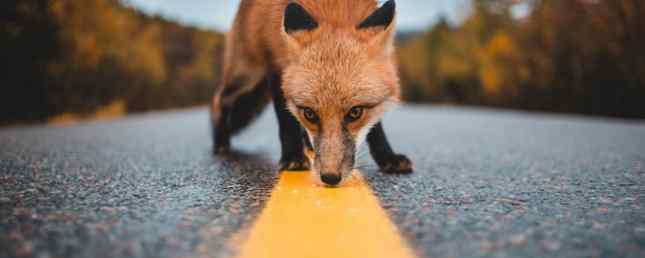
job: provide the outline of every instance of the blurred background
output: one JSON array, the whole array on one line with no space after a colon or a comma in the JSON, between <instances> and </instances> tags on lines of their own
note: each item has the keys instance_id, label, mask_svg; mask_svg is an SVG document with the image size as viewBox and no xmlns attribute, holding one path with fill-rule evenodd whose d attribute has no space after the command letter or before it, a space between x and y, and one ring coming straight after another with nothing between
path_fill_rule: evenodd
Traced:
<instances>
[{"instance_id":1,"label":"blurred background","mask_svg":"<svg viewBox=\"0 0 645 258\"><path fill-rule=\"evenodd\" d=\"M399 60L405 99L410 102L481 106L626 118L645 118L645 2L637 0L398 0ZM223 46L223 35L233 19L239 1L199 0L1 0L0 5L0 84L0 125L48 122L52 123L121 116L129 113L207 105L217 84Z\"/></svg>"}]
</instances>

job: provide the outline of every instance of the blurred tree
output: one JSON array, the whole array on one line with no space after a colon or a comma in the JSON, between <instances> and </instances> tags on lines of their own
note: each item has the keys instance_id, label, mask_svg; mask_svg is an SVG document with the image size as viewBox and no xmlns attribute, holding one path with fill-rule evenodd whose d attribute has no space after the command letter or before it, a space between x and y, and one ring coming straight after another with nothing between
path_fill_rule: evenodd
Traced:
<instances>
[{"instance_id":1,"label":"blurred tree","mask_svg":"<svg viewBox=\"0 0 645 258\"><path fill-rule=\"evenodd\" d=\"M525 85L528 92L524 101L529 108L537 107L559 111L612 116L645 117L645 64L643 44L643 35L645 31L645 6L638 0L593 1L569 0L567 1L536 1L533 12L521 35L530 67L532 80ZM528 95L537 97L529 99Z\"/></svg>"},{"instance_id":2,"label":"blurred tree","mask_svg":"<svg viewBox=\"0 0 645 258\"><path fill-rule=\"evenodd\" d=\"M444 21L440 22L423 35L403 45L400 52L401 74L409 100L493 105L506 107L624 117L645 118L645 47L645 5L639 0L526 0L474 0L471 14L458 27L451 27ZM516 4L530 3L531 11L527 18L513 18L511 10Z\"/></svg>"},{"instance_id":3,"label":"blurred tree","mask_svg":"<svg viewBox=\"0 0 645 258\"><path fill-rule=\"evenodd\" d=\"M0 61L0 82L3 92L0 96L0 124L7 121L41 120L47 117L55 107L49 102L47 94L48 87L47 83L47 72L48 63L53 59L61 55L57 35L60 28L48 14L49 10L49 0L34 0L26 1L6 0L0 2L0 50L2 54Z\"/></svg>"},{"instance_id":4,"label":"blurred tree","mask_svg":"<svg viewBox=\"0 0 645 258\"><path fill-rule=\"evenodd\" d=\"M11 67L2 74L3 85L9 92L2 95L0 122L41 121L53 115L65 112L80 113L89 113L118 99L125 100L129 111L140 111L187 106L207 103L218 79L220 48L223 41L220 34L179 25L157 17L150 17L124 6L117 0L74 1L70 0L15 0L2 3L3 11L0 43L3 55L9 57L2 60L4 67Z\"/></svg>"},{"instance_id":5,"label":"blurred tree","mask_svg":"<svg viewBox=\"0 0 645 258\"><path fill-rule=\"evenodd\" d=\"M453 26L443 19L426 32L402 44L399 52L400 66L405 98L412 101L426 101L499 106L504 107L625 117L645 118L645 37L645 5L639 0L473 0L471 13L459 26ZM0 123L43 121L53 115L66 112L92 113L98 108L118 100L124 100L130 112L187 106L207 103L217 82L223 40L220 34L179 25L157 17L151 17L124 6L117 0L74 1L70 0L0 0L0 48L2 69L0 79L4 90L0 97ZM515 18L512 13L513 6L527 2L531 7L527 17Z\"/></svg>"}]
</instances>

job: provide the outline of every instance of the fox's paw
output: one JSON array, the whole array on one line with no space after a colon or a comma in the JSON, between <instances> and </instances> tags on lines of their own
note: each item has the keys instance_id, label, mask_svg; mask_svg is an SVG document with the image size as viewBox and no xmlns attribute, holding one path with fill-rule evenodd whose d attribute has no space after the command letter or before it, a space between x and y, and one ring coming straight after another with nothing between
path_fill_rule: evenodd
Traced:
<instances>
[{"instance_id":1,"label":"fox's paw","mask_svg":"<svg viewBox=\"0 0 645 258\"><path fill-rule=\"evenodd\" d=\"M393 154L385 159L380 165L381 170L386 173L399 174L405 174L413 172L413 166L411 161L404 155L397 154Z\"/></svg>"},{"instance_id":2,"label":"fox's paw","mask_svg":"<svg viewBox=\"0 0 645 258\"><path fill-rule=\"evenodd\" d=\"M282 158L279 163L279 170L282 171L301 171L310 170L310 166L309 162L306 158L302 157L303 158Z\"/></svg>"}]
</instances>

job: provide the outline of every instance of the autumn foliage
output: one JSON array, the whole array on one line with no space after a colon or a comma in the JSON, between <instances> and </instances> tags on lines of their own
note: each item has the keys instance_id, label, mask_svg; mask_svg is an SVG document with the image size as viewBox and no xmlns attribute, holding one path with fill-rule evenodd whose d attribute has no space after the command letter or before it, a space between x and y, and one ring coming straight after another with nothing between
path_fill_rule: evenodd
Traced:
<instances>
[{"instance_id":1,"label":"autumn foliage","mask_svg":"<svg viewBox=\"0 0 645 258\"><path fill-rule=\"evenodd\" d=\"M43 121L53 115L63 113L90 113L117 100L125 101L128 112L189 106L207 103L217 82L223 37L218 33L182 26L157 17L146 16L113 0L78 1L74 0L7 0L0 3L0 43L3 93L0 97L0 122L22 122Z\"/></svg>"},{"instance_id":2,"label":"autumn foliage","mask_svg":"<svg viewBox=\"0 0 645 258\"><path fill-rule=\"evenodd\" d=\"M645 2L638 0L539 0L528 1L481 0L474 1L471 15L459 26L452 26L443 20L418 38L404 43L400 51L401 73L407 90L406 97L413 101L431 101L437 103L447 103L485 105L536 110L638 118L645 118ZM514 18L510 10L519 3L531 5L531 10L527 17Z\"/></svg>"},{"instance_id":3,"label":"autumn foliage","mask_svg":"<svg viewBox=\"0 0 645 258\"><path fill-rule=\"evenodd\" d=\"M408 101L476 105L645 119L645 3L640 0L473 0L472 10L462 23L456 25L441 21L421 34L399 44L399 62L405 97ZM223 39L220 33L187 27L156 17L147 16L114 0L2 0L0 4L0 86L0 124L44 121L59 114L94 114L103 107L123 102L127 112L135 112L207 104L218 80ZM510 11L520 3L530 6L527 16L517 18Z\"/></svg>"}]
</instances>

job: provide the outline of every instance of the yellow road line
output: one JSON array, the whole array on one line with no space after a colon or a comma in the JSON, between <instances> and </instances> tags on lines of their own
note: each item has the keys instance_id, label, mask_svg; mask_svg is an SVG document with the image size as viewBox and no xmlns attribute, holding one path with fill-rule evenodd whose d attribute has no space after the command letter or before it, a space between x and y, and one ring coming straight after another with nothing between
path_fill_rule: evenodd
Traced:
<instances>
[{"instance_id":1,"label":"yellow road line","mask_svg":"<svg viewBox=\"0 0 645 258\"><path fill-rule=\"evenodd\" d=\"M359 173L355 172L353 178L340 188L325 188L313 185L309 173L297 172L283 172L265 208L251 230L247 240L241 248L239 258L288 258L292 257L303 258L410 258L415 257L401 238L396 229Z\"/></svg>"}]
</instances>

